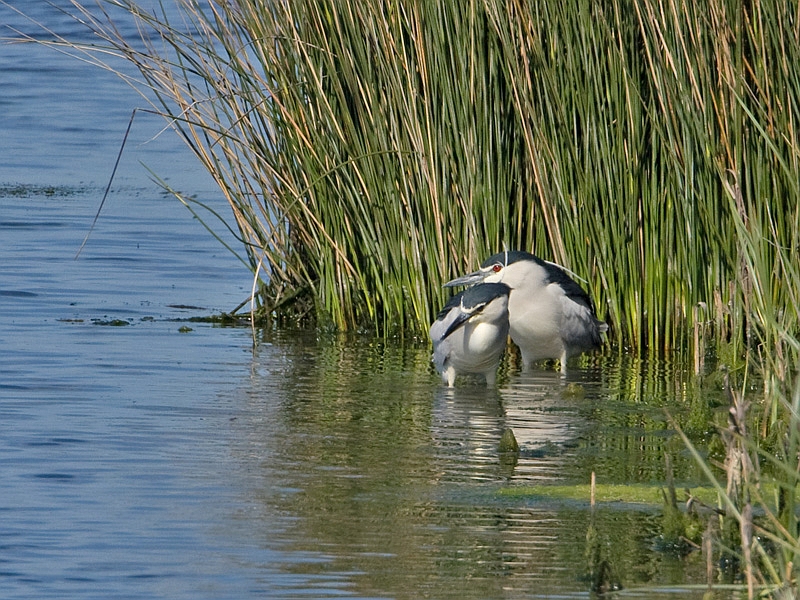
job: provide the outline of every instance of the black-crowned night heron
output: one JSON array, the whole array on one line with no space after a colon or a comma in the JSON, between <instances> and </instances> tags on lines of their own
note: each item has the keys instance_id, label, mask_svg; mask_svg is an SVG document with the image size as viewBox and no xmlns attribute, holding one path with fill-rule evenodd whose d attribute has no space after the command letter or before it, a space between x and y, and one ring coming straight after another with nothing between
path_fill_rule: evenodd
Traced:
<instances>
[{"instance_id":1,"label":"black-crowned night heron","mask_svg":"<svg viewBox=\"0 0 800 600\"><path fill-rule=\"evenodd\" d=\"M483 374L488 385L494 384L498 366L507 343L509 328L508 311L510 288L502 283L479 283L452 297L438 315L429 332L434 350L433 361L443 380L451 388L458 374Z\"/></svg>"},{"instance_id":2,"label":"black-crowned night heron","mask_svg":"<svg viewBox=\"0 0 800 600\"><path fill-rule=\"evenodd\" d=\"M547 359L560 359L562 375L565 371L568 357L600 347L601 333L607 330L607 325L597 319L591 298L561 267L523 251L507 251L498 253L485 260L478 271L450 281L444 286L451 287L481 283L502 282L511 288L508 304L508 314L511 338L520 349L523 370L527 370L532 362Z\"/></svg>"}]
</instances>

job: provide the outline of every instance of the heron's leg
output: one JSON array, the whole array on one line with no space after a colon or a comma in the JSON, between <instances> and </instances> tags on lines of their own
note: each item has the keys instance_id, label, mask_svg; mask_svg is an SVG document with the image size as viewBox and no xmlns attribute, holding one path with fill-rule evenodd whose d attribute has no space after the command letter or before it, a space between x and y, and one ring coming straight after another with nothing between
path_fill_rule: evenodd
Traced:
<instances>
[{"instance_id":1,"label":"heron's leg","mask_svg":"<svg viewBox=\"0 0 800 600\"><path fill-rule=\"evenodd\" d=\"M530 371L531 362L528 358L525 353L520 350L521 364L521 372L526 373Z\"/></svg>"}]
</instances>

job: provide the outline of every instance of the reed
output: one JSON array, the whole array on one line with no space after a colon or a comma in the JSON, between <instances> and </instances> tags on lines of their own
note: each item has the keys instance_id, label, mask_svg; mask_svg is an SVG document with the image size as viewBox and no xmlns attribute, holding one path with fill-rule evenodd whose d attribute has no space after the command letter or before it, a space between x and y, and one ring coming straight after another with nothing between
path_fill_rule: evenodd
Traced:
<instances>
[{"instance_id":1,"label":"reed","mask_svg":"<svg viewBox=\"0 0 800 600\"><path fill-rule=\"evenodd\" d=\"M734 579L739 572L744 579L748 597L795 598L798 593L798 569L800 558L800 533L798 529L797 498L800 475L798 468L800 453L800 377L788 396L772 395L776 411L781 416L780 425L773 423L771 440L766 438L756 429L770 420L751 413L756 406L744 391L748 384L742 382L741 387L726 378L726 387L730 403L727 426L720 428L722 455L718 461L704 456L674 422L673 423L718 496L717 508L713 508L693 496L688 505L705 507L705 512L695 511L693 518L707 521L706 532L703 537L703 549L709 565L709 588L716 582L712 564L722 564L721 557L727 556Z\"/></svg>"},{"instance_id":2,"label":"reed","mask_svg":"<svg viewBox=\"0 0 800 600\"><path fill-rule=\"evenodd\" d=\"M77 17L94 30L107 52L134 63L142 77L136 84L169 121L217 181L231 208L231 227L238 231L253 271L261 269L260 311L347 329L367 328L380 332L423 331L446 298L440 284L504 246L529 249L582 275L621 348L665 350L733 343L739 353L758 348L784 377L796 362L799 348L785 341L798 330L798 268L795 256L800 240L798 123L800 31L792 3L730 0L690 3L674 0L624 0L553 3L548 0L474 0L456 5L409 1L300 0L271 2L182 0L179 11L151 13L129 0L103 0L101 13L75 2ZM138 39L129 39L114 25L120 10L138 22Z\"/></svg>"}]
</instances>

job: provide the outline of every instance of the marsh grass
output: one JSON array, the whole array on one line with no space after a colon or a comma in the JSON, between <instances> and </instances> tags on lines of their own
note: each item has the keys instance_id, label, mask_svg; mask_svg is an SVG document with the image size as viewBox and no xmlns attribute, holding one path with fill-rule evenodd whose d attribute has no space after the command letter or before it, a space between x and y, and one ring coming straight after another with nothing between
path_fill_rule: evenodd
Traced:
<instances>
[{"instance_id":1,"label":"marsh grass","mask_svg":"<svg viewBox=\"0 0 800 600\"><path fill-rule=\"evenodd\" d=\"M368 329L383 333L424 331L445 299L441 284L504 246L530 249L579 273L610 325L619 347L663 351L694 346L698 369L705 349L733 343L739 356L757 346L782 378L795 366L799 348L785 342L797 333L800 157L796 124L800 89L800 26L790 3L713 0L707 3L643 0L552 2L545 0L473 0L457 5L416 2L309 0L272 2L183 0L169 10L149 11L129 0L102 0L97 7L75 1L75 17L96 33L98 43L87 49L55 36L51 43L112 69L105 56L118 56L138 67L139 80L120 73L147 97L216 179L232 210L225 224L238 232L250 268L261 275L257 296L262 314L349 329ZM138 23L138 35L129 40L114 23L123 13Z\"/></svg>"},{"instance_id":2,"label":"marsh grass","mask_svg":"<svg viewBox=\"0 0 800 600\"><path fill-rule=\"evenodd\" d=\"M717 508L704 516L707 522L702 548L708 556L709 564L720 564L723 557L743 576L749 599L759 595L777 598L796 598L798 592L797 581L800 556L800 533L798 529L797 497L800 478L800 378L789 398L779 400L777 410L782 416L779 434L768 440L749 429L761 420L747 413L754 407L741 388L727 387L730 403L728 423L720 432L724 447L723 456L717 461L705 457L678 427L679 433L717 494ZM694 497L690 503L704 505L702 500ZM715 582L710 578L709 585Z\"/></svg>"}]
</instances>

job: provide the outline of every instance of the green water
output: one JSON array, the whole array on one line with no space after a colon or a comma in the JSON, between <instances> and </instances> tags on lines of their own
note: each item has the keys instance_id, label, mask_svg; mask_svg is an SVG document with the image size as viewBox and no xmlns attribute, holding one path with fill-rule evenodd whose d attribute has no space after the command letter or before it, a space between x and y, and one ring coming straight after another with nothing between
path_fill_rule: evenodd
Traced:
<instances>
[{"instance_id":1,"label":"green water","mask_svg":"<svg viewBox=\"0 0 800 600\"><path fill-rule=\"evenodd\" d=\"M465 382L454 390L443 389L429 367L429 350L424 343L377 342L372 339L321 337L303 333L264 334L248 388L249 416L233 423L236 454L247 465L255 510L287 516L290 522L275 535L264 521L264 536L290 554L309 557L287 567L290 572L318 578L324 588L341 586L345 596L414 598L582 597L591 591L592 552L608 563L609 581L634 597L703 594L690 586L705 583L705 564L699 551L681 557L659 550L662 517L659 507L614 502L591 511L587 499L550 499L508 492L522 486L588 483L592 470L600 483L664 485L666 452L671 455L677 481L697 484L703 480L666 421L665 406L700 439L705 435L693 425L716 417L714 385L701 392L702 379L666 363L641 363L609 354L578 360L564 381L555 370L541 369L523 375L509 366L496 389ZM500 437L511 427L521 447L518 457L499 452ZM282 358L278 365L265 359L277 350ZM263 366L257 360L261 351L266 353ZM282 392L275 398L275 382Z\"/></svg>"}]
</instances>

